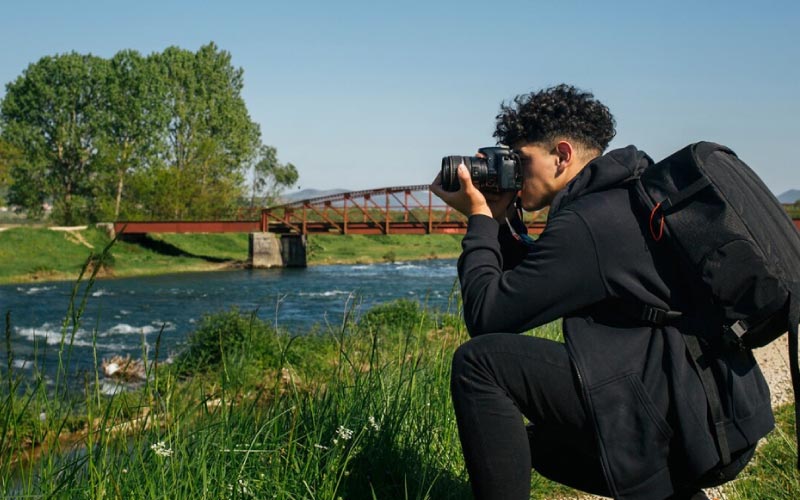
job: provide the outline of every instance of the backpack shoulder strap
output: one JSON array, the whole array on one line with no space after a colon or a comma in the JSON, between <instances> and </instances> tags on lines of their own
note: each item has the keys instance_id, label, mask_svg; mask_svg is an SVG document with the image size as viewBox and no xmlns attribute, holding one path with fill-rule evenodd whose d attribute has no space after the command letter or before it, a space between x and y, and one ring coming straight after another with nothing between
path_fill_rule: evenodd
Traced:
<instances>
[{"instance_id":1,"label":"backpack shoulder strap","mask_svg":"<svg viewBox=\"0 0 800 500\"><path fill-rule=\"evenodd\" d=\"M689 352L698 375L705 390L708 405L714 425L713 431L721 462L723 466L731 463L731 452L725 428L725 418L717 385L708 359L702 349L697 337L689 333L681 333Z\"/></svg>"}]
</instances>

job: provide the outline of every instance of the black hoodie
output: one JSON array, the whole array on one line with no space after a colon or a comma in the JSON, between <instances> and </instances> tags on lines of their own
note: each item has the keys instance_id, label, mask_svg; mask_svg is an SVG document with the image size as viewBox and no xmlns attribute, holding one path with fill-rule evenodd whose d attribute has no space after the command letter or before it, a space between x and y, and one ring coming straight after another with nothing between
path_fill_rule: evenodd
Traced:
<instances>
[{"instance_id":1,"label":"black hoodie","mask_svg":"<svg viewBox=\"0 0 800 500\"><path fill-rule=\"evenodd\" d=\"M696 482L719 464L719 455L711 428L706 395L678 328L702 332L714 328L696 314L694 320L678 326L656 327L644 324L630 312L642 304L680 311L692 310L691 295L677 280L672 257L647 236L647 215L638 211L624 181L653 162L648 156L631 145L594 159L554 199L546 227L532 249L523 252L506 228L487 216L471 216L458 265L463 297L465 321L471 336L494 332L523 332L558 318L564 318L564 335L570 358L579 377L585 405L594 422L604 472L611 492L619 499L656 499L670 496L676 488ZM711 361L726 417L725 427L732 452L750 448L774 426L767 385L751 353L733 353Z\"/></svg>"}]
</instances>

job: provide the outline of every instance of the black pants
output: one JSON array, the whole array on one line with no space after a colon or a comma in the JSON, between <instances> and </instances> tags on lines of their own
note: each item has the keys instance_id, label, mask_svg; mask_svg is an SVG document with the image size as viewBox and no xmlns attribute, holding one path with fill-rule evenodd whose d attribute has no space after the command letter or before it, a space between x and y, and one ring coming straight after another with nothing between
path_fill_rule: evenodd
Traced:
<instances>
[{"instance_id":1,"label":"black pants","mask_svg":"<svg viewBox=\"0 0 800 500\"><path fill-rule=\"evenodd\" d=\"M549 340L512 334L491 334L473 338L458 349L454 357L451 380L451 389L462 447L474 494L477 499L527 500L530 495L531 467L547 478L587 492L609 496L599 460L595 440L581 402L578 385L563 344ZM523 414L531 424L526 427Z\"/></svg>"},{"instance_id":2,"label":"black pants","mask_svg":"<svg viewBox=\"0 0 800 500\"><path fill-rule=\"evenodd\" d=\"M595 439L581 402L580 389L563 344L549 340L513 334L492 334L476 337L459 347L454 356L451 379L451 390L462 447L474 494L477 499L528 500L530 493L530 473L532 467L547 478L583 491L605 496L610 496L602 472ZM755 445L735 451L730 464L712 470L682 487L669 500L679 500L706 497L694 495L702 488L717 486L733 479L748 463L755 451ZM531 424L524 425L523 414Z\"/></svg>"}]
</instances>

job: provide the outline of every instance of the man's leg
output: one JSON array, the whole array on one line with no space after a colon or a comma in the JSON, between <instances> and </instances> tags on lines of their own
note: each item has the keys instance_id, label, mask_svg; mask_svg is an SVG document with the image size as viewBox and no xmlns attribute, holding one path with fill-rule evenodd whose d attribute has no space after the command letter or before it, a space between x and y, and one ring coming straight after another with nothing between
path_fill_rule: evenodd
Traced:
<instances>
[{"instance_id":1,"label":"man's leg","mask_svg":"<svg viewBox=\"0 0 800 500\"><path fill-rule=\"evenodd\" d=\"M528 500L530 492L530 476L532 466L547 477L580 489L602 494L607 491L596 452L596 445L582 406L578 386L563 344L534 337L510 334L491 334L474 338L460 347L454 355L451 388L462 447L474 494L477 499ZM528 418L531 424L526 430L522 415Z\"/></svg>"}]
</instances>

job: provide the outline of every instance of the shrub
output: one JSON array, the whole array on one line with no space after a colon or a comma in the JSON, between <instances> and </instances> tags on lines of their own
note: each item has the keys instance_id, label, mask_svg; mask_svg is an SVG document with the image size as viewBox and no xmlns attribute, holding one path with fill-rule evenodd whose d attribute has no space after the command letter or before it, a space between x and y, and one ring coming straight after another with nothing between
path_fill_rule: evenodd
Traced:
<instances>
[{"instance_id":1,"label":"shrub","mask_svg":"<svg viewBox=\"0 0 800 500\"><path fill-rule=\"evenodd\" d=\"M385 304L377 305L362 315L359 321L359 325L369 331L388 331L386 330L408 332L416 331L422 326L429 326L429 317L420 307L419 303L415 301L405 299L401 299L396 301Z\"/></svg>"},{"instance_id":2,"label":"shrub","mask_svg":"<svg viewBox=\"0 0 800 500\"><path fill-rule=\"evenodd\" d=\"M280 355L276 332L269 325L252 314L242 314L237 308L229 311L205 315L202 319L198 328L189 335L186 346L176 360L179 373L188 374L216 369L226 359L235 359L239 362L251 362L260 366L264 366L277 361Z\"/></svg>"}]
</instances>

